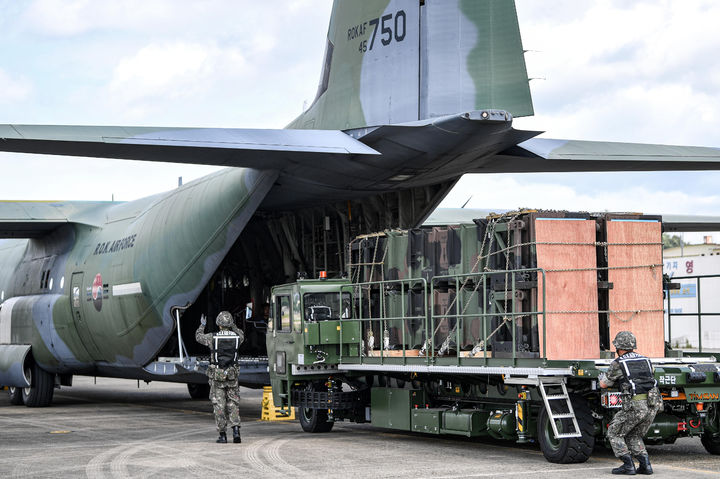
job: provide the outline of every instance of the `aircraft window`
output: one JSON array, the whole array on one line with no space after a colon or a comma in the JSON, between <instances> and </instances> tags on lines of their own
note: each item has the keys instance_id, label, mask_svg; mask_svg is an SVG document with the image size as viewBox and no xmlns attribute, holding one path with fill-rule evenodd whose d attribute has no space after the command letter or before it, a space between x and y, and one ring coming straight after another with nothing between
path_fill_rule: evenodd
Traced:
<instances>
[{"instance_id":1,"label":"aircraft window","mask_svg":"<svg viewBox=\"0 0 720 479\"><path fill-rule=\"evenodd\" d=\"M350 293L342 293L342 308L340 304L340 295L337 293L308 293L304 295L304 308L306 321L322 321L329 320L346 319L351 317L350 310Z\"/></svg>"},{"instance_id":2,"label":"aircraft window","mask_svg":"<svg viewBox=\"0 0 720 479\"><path fill-rule=\"evenodd\" d=\"M59 286L61 290L64 288L64 276L62 276L60 282L60 286Z\"/></svg>"},{"instance_id":3,"label":"aircraft window","mask_svg":"<svg viewBox=\"0 0 720 479\"><path fill-rule=\"evenodd\" d=\"M47 288L49 287L50 271L51 270L45 270L42 275L41 278L41 282L40 286L42 289Z\"/></svg>"},{"instance_id":4,"label":"aircraft window","mask_svg":"<svg viewBox=\"0 0 720 479\"><path fill-rule=\"evenodd\" d=\"M1 293L0 291L0 301L4 301L4 289Z\"/></svg>"},{"instance_id":5,"label":"aircraft window","mask_svg":"<svg viewBox=\"0 0 720 479\"><path fill-rule=\"evenodd\" d=\"M291 313L291 307L290 300L289 296L279 296L276 300L276 322L278 331L290 331Z\"/></svg>"},{"instance_id":6,"label":"aircraft window","mask_svg":"<svg viewBox=\"0 0 720 479\"><path fill-rule=\"evenodd\" d=\"M78 308L80 307L80 288L74 285L72 294L73 298L73 307Z\"/></svg>"},{"instance_id":7,"label":"aircraft window","mask_svg":"<svg viewBox=\"0 0 720 479\"><path fill-rule=\"evenodd\" d=\"M53 286L53 278L50 278L49 280L48 289L52 290Z\"/></svg>"}]
</instances>

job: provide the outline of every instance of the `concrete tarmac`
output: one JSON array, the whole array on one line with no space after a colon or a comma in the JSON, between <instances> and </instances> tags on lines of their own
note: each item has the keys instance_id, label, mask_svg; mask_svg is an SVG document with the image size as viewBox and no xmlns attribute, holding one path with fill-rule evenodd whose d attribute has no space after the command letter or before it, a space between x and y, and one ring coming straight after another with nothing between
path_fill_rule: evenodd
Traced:
<instances>
[{"instance_id":1,"label":"concrete tarmac","mask_svg":"<svg viewBox=\"0 0 720 479\"><path fill-rule=\"evenodd\" d=\"M243 444L217 444L211 404L207 400L191 401L185 385L161 383L139 384L134 381L100 378L74 377L74 387L56 390L52 407L35 409L10 405L6 392L0 392L0 477L43 477L135 478L222 477L239 476L248 478L303 477L323 478L328 477L488 478L529 477L541 475L547 478L581 478L612 477L609 470L619 463L608 450L599 447L585 464L561 465L547 463L535 445L519 446L508 442L433 436L389 431L365 425L339 423L327 434L305 434L297 421L259 422L262 391L243 389L241 406ZM649 450L656 477L720 477L720 457L707 454L697 438L686 438L671 446L650 446Z\"/></svg>"}]
</instances>

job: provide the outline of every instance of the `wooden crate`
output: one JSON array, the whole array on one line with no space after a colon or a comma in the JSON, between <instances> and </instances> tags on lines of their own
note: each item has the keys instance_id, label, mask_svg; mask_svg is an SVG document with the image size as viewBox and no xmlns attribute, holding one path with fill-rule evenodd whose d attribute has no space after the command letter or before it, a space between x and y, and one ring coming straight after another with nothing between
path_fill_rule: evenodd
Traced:
<instances>
[{"instance_id":1,"label":"wooden crate","mask_svg":"<svg viewBox=\"0 0 720 479\"><path fill-rule=\"evenodd\" d=\"M638 345L637 352L649 357L664 357L664 336L662 282L662 266L661 225L660 221L612 219L606 223L607 239L608 243L656 243L646 245L636 244L627 246L623 245L608 246L608 279L613 285L613 289L609 291L609 317L610 337L611 341L619 331L630 331L636 336ZM656 312L642 312L637 314L628 312L614 313L612 311L637 311L640 310L656 310ZM614 267L643 266L639 268L613 269Z\"/></svg>"},{"instance_id":2,"label":"wooden crate","mask_svg":"<svg viewBox=\"0 0 720 479\"><path fill-rule=\"evenodd\" d=\"M551 360L574 359L592 359L599 358L599 333L597 277L595 269L597 264L595 243L596 237L596 221L592 219L558 218L536 218L534 223L538 267L546 270L546 319L545 326L547 351L542 350L543 317L538 317L541 355ZM542 311L542 276L538 274L538 303ZM585 243L581 245L541 244L542 243ZM578 269L582 271L553 271L553 270ZM561 313L564 311L583 311L583 313Z\"/></svg>"}]
</instances>

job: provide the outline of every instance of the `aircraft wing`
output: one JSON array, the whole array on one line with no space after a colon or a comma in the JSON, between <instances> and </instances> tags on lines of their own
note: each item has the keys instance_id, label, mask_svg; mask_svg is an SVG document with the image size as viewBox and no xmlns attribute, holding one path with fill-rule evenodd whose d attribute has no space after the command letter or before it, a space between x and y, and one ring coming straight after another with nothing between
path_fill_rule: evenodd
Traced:
<instances>
[{"instance_id":1,"label":"aircraft wing","mask_svg":"<svg viewBox=\"0 0 720 479\"><path fill-rule=\"evenodd\" d=\"M461 224L473 224L474 220L480 218L485 218L489 215L511 211L510 209L503 208L490 210L486 209L464 208L436 208L423 223L424 226L431 226ZM663 229L664 232L698 232L720 231L720 216L685 215L673 214L657 214L662 217Z\"/></svg>"},{"instance_id":2,"label":"aircraft wing","mask_svg":"<svg viewBox=\"0 0 720 479\"><path fill-rule=\"evenodd\" d=\"M95 202L75 201L71 202L35 201L0 201L0 238L39 238L44 236L61 226L73 222L94 225L94 222L82 219L90 217L89 213L98 208L106 207L110 202Z\"/></svg>"},{"instance_id":3,"label":"aircraft wing","mask_svg":"<svg viewBox=\"0 0 720 479\"><path fill-rule=\"evenodd\" d=\"M472 171L477 173L540 172L620 171L713 170L720 169L720 148L683 146L590 141L564 140L541 138L532 138L502 152L483 165Z\"/></svg>"},{"instance_id":4,"label":"aircraft wing","mask_svg":"<svg viewBox=\"0 0 720 479\"><path fill-rule=\"evenodd\" d=\"M662 216L663 220L663 232L695 232L720 231L720 216L685 215L667 214Z\"/></svg>"}]
</instances>

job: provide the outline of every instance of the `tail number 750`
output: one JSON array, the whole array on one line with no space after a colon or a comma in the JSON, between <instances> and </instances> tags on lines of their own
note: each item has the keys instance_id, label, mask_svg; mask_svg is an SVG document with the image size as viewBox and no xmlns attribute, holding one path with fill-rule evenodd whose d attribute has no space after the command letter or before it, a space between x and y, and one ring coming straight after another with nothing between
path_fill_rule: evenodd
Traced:
<instances>
[{"instance_id":1,"label":"tail number 750","mask_svg":"<svg viewBox=\"0 0 720 479\"><path fill-rule=\"evenodd\" d=\"M378 30L380 30L380 36L379 40L383 46L389 46L393 41L401 42L405 39L407 31L407 18L404 10L400 10L394 14L388 14L371 20L367 23L374 28L368 46L368 40L362 40L357 50L361 52L371 51L374 47L378 36Z\"/></svg>"}]
</instances>

